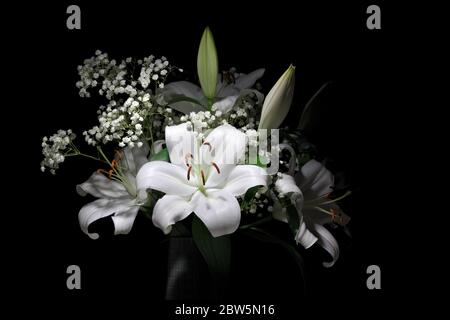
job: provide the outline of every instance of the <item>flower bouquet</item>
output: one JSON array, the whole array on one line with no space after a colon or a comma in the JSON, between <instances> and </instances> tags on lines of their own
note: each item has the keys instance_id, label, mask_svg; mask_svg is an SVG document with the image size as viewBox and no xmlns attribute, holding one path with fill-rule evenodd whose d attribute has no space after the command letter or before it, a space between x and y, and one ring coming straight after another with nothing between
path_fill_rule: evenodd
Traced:
<instances>
[{"instance_id":1,"label":"flower bouquet","mask_svg":"<svg viewBox=\"0 0 450 320\"><path fill-rule=\"evenodd\" d=\"M110 216L114 224L115 234L129 234L138 212L148 216L156 227L169 236L179 234L191 236L211 272L213 283L217 288L223 288L230 266L230 235L238 231L265 242L280 243L298 260L297 244L307 249L317 243L330 254L330 260L324 262L324 267L331 267L339 257L339 247L335 239L325 226L345 226L350 218L338 207L338 201L347 196L350 191L334 190L334 176L316 157L317 153L303 133L314 105L310 103L305 107L297 128L288 130L280 128L291 106L294 91L295 67L290 65L265 97L257 82L264 74L264 68L245 74L239 73L234 69L219 73L218 58L212 32L206 27L200 42L197 61L198 85L187 81L170 81L171 77L179 76L183 70L170 64L165 57L157 58L152 55L138 60L129 57L119 63L104 53L98 51L78 68L79 80L76 84L81 97L88 98L95 94L105 102L98 109L98 124L82 133L87 146L81 148L75 143L76 135L70 130L60 130L50 137L44 137L42 143L44 159L41 164L41 171L49 170L53 175L66 158L84 157L97 161L100 168L76 188L81 197L89 194L98 199L83 206L78 215L81 230L92 239L100 237L88 227L96 220ZM287 244L263 227L276 220L287 223L292 231L292 242Z\"/></svg>"}]
</instances>

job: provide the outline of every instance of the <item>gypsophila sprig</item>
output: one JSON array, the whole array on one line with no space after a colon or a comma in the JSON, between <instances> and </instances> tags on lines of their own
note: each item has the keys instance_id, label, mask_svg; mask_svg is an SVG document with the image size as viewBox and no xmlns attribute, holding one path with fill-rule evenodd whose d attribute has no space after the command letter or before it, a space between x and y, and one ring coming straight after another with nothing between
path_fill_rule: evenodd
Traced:
<instances>
[{"instance_id":1,"label":"gypsophila sprig","mask_svg":"<svg viewBox=\"0 0 450 320\"><path fill-rule=\"evenodd\" d=\"M77 68L81 79L76 84L80 91L80 97L91 97L90 89L98 87L98 95L105 96L108 101L107 106L101 106L97 112L99 124L83 132L86 141L89 145L96 146L114 141L120 147L141 147L145 141L161 138L160 129L166 125L170 125L180 120L170 107L157 105L159 90L162 90L169 74L175 69L182 71L182 69L172 67L166 57L157 58L153 55L136 60L129 57L117 64L115 59L110 60L107 54L97 50L94 56L84 61L84 65Z\"/></svg>"},{"instance_id":2,"label":"gypsophila sprig","mask_svg":"<svg viewBox=\"0 0 450 320\"><path fill-rule=\"evenodd\" d=\"M66 156L72 154L73 148L72 149L73 144L72 142L76 137L72 130L68 129L69 130L60 130L55 134L49 137L43 137L42 142L42 154L44 155L44 159L41 163L41 171L44 172L48 168L53 175L56 171L58 169L60 164L64 162Z\"/></svg>"},{"instance_id":3,"label":"gypsophila sprig","mask_svg":"<svg viewBox=\"0 0 450 320\"><path fill-rule=\"evenodd\" d=\"M135 98L129 97L122 105L118 105L114 100L109 102L107 106L101 106L99 110L100 114L98 118L99 124L91 129L82 133L85 137L86 141L89 145L95 146L99 143L106 144L112 141L116 141L119 147L123 147L127 146L132 147L136 146L141 147L143 143L142 138L144 131L145 120L152 110L152 104L149 93L145 93Z\"/></svg>"},{"instance_id":4,"label":"gypsophila sprig","mask_svg":"<svg viewBox=\"0 0 450 320\"><path fill-rule=\"evenodd\" d=\"M164 88L164 83L171 69L171 66L169 66L169 62L165 56L155 60L155 58L152 54L151 56L144 58L143 61L139 60L137 64L141 65L141 69L140 74L138 80L142 87L145 89L153 82L155 86L161 89Z\"/></svg>"}]
</instances>

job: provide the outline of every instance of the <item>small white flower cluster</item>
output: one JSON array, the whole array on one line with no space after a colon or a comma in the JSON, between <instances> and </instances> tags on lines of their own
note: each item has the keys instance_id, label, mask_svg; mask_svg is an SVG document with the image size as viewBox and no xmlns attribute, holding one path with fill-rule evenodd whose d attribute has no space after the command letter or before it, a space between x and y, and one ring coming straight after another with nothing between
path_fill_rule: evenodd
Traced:
<instances>
[{"instance_id":1,"label":"small white flower cluster","mask_svg":"<svg viewBox=\"0 0 450 320\"><path fill-rule=\"evenodd\" d=\"M248 201L244 206L241 206L241 210L243 215L251 216L255 216L260 218L264 215L270 214L273 210L273 201L268 197L267 193L267 189L262 188L255 193L253 198ZM240 200L243 201L243 198Z\"/></svg>"},{"instance_id":2,"label":"small white flower cluster","mask_svg":"<svg viewBox=\"0 0 450 320\"><path fill-rule=\"evenodd\" d=\"M114 59L110 60L107 53L103 53L99 50L97 50L94 56L88 59L85 59L83 65L78 66L78 71L80 79L75 85L80 89L79 93L81 97L90 97L91 93L87 90L91 88L99 88L98 93L101 95L105 95L107 99L111 99L114 94L122 93L126 92L131 95L136 90L132 87L136 85L135 81L127 85L126 77L128 64L132 62L131 58L124 59L119 65Z\"/></svg>"},{"instance_id":3,"label":"small white flower cluster","mask_svg":"<svg viewBox=\"0 0 450 320\"><path fill-rule=\"evenodd\" d=\"M81 79L76 84L80 91L80 97L90 97L89 88L98 87L98 93L108 99L108 105L99 107L99 124L83 133L88 144L95 146L100 143L105 144L111 141L116 141L120 147L127 147L141 146L148 133L153 138L164 138L163 128L167 125L172 125L180 118L171 114L173 109L160 107L154 98L157 88L164 88L164 83L172 68L165 56L157 59L152 55L136 61L131 58L127 58L118 65L115 60L110 60L107 54L97 50L94 57L85 60L84 65L77 68ZM155 93L148 87L151 83L155 83ZM148 117L151 111L152 115L151 121ZM135 72L136 66L140 66L139 70Z\"/></svg>"},{"instance_id":4,"label":"small white flower cluster","mask_svg":"<svg viewBox=\"0 0 450 320\"><path fill-rule=\"evenodd\" d=\"M145 120L152 108L151 97L149 93L144 93L136 98L130 97L122 105L118 105L115 100L110 101L107 107L101 106L99 112L99 125L87 131L83 132L87 143L94 146L100 142L105 144L111 141L116 141L120 147L135 147L133 146L141 147L144 133Z\"/></svg>"},{"instance_id":5,"label":"small white flower cluster","mask_svg":"<svg viewBox=\"0 0 450 320\"><path fill-rule=\"evenodd\" d=\"M42 142L42 154L44 155L44 159L41 163L41 171L45 172L46 168L49 168L51 173L55 174L56 169L58 169L60 164L65 161L65 157L72 149L72 140L75 139L75 134L70 130L60 130L55 134L49 137L43 137Z\"/></svg>"},{"instance_id":6,"label":"small white flower cluster","mask_svg":"<svg viewBox=\"0 0 450 320\"><path fill-rule=\"evenodd\" d=\"M238 102L233 108L227 115L227 119L230 124L245 131L248 129L256 128L257 123L255 119L259 118L258 113L260 108L256 108L255 106L257 102L253 98L251 93L250 95L242 97L238 100Z\"/></svg>"},{"instance_id":7,"label":"small white flower cluster","mask_svg":"<svg viewBox=\"0 0 450 320\"><path fill-rule=\"evenodd\" d=\"M164 88L164 83L167 76L171 70L171 68L169 65L169 61L164 56L159 59L154 60L156 58L152 55L141 60L138 60L138 64L142 65L138 81L145 90L150 84L153 81L158 88Z\"/></svg>"},{"instance_id":8,"label":"small white flower cluster","mask_svg":"<svg viewBox=\"0 0 450 320\"><path fill-rule=\"evenodd\" d=\"M85 60L83 65L78 66L78 72L81 79L75 84L79 89L79 93L81 97L91 97L90 88L98 88L98 94L104 96L110 101L113 97L119 94L125 94L131 97L138 95L140 90L145 92L151 82L155 82L155 88L164 88L164 83L168 75L173 70L165 56L157 59L152 55L143 59L135 60L129 57L117 64L115 59L110 60L107 53L103 53L98 49L94 56ZM137 81L133 72L137 65L141 67Z\"/></svg>"},{"instance_id":9,"label":"small white flower cluster","mask_svg":"<svg viewBox=\"0 0 450 320\"><path fill-rule=\"evenodd\" d=\"M216 127L221 124L226 123L226 122L221 121L220 117L217 117L209 111L200 111L198 112L192 112L188 115L181 116L180 119L181 122L186 122L189 128L194 131L200 133L208 129ZM215 113L220 112L219 110Z\"/></svg>"}]
</instances>

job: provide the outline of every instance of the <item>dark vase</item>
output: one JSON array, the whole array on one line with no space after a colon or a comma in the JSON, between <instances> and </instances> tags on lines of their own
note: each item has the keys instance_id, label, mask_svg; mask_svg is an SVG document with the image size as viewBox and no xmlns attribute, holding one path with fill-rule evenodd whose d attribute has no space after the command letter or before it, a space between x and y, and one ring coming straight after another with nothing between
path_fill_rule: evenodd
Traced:
<instances>
[{"instance_id":1,"label":"dark vase","mask_svg":"<svg viewBox=\"0 0 450 320\"><path fill-rule=\"evenodd\" d=\"M208 269L204 260L191 237L188 236L184 237L170 237L168 245L168 258L167 275L166 292L165 296L166 300L193 300L206 299L211 291L209 287L209 276Z\"/></svg>"}]
</instances>

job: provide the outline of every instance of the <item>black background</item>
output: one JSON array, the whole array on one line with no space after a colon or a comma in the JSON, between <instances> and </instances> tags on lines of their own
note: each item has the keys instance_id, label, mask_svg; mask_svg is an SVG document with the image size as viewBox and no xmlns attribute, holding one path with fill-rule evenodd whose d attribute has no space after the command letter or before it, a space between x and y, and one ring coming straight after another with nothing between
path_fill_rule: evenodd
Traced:
<instances>
[{"instance_id":1,"label":"black background","mask_svg":"<svg viewBox=\"0 0 450 320\"><path fill-rule=\"evenodd\" d=\"M32 301L46 301L39 306L49 312L56 305L63 305L74 311L94 306L98 310L147 310L149 319L155 306L166 307L163 302L167 247L160 244L164 237L145 217L139 215L130 235L113 237L110 221L103 221L101 227L104 232L99 240L91 240L79 230L77 215L80 207L87 202L76 194L75 185L87 179L96 166L88 161L67 161L55 176L39 172L41 138L61 128L71 128L80 132L95 125L97 102L80 98L76 89L77 65L100 49L118 60L130 56L165 55L171 63L183 68L188 76L195 76L198 41L205 26L209 25L214 34L222 71L235 66L242 73L261 67L267 68L262 82L265 94L290 63L297 66L295 100L287 121L295 124L305 103L325 81L333 81L332 99L322 127L311 138L323 155L333 159L335 167L345 173L355 191L344 207L352 217L351 227L353 235L351 240L341 233L336 234L341 246L341 257L332 269L324 269L320 263L328 257L318 248L300 250L305 260L308 277L306 298L301 297L300 282L291 261L271 246L264 247L236 236L234 240L235 281L227 301L247 303L278 303L285 314L322 305L320 312L360 315L352 305L365 306L371 310L380 308L393 299L395 282L392 249L388 245L394 233L385 218L390 215L388 201L382 194L389 194L394 187L386 182L386 160L396 144L390 141L389 120L384 114L393 107L389 97L395 64L391 58L398 38L394 37L393 11L382 3L382 30L367 30L366 25L368 3L337 4L324 2L291 4L278 1L263 3L226 2L205 4L155 1L114 3L80 1L82 30L67 30L65 9L72 3L62 1L56 4L39 4L13 9L23 14L13 22L20 35L9 34L11 53L17 61L15 82L32 88L17 91L17 99L27 109L14 117L25 118L26 128L19 133L27 142L25 155L17 160L22 179L13 179L14 188L22 191L11 197L21 210L14 217L21 244L18 250L10 248L13 254L9 264L20 276L12 278L19 297L30 296ZM366 267L372 264L380 265L382 272L382 291L369 291L366 286ZM72 264L80 265L82 272L82 291L66 289L66 267ZM21 145L13 145L18 154L24 151ZM20 110L13 104L8 110L13 113Z\"/></svg>"}]
</instances>

